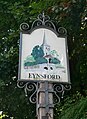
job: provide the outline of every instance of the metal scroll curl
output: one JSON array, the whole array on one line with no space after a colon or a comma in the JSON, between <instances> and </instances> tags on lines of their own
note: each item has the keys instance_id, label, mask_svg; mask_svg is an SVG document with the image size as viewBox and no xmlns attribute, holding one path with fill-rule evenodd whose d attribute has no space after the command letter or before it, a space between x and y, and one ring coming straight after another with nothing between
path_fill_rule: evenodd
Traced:
<instances>
[{"instance_id":1,"label":"metal scroll curl","mask_svg":"<svg viewBox=\"0 0 87 119\"><path fill-rule=\"evenodd\" d=\"M62 36L63 35L67 35L67 30L63 27L59 27L58 30L58 34Z\"/></svg>"},{"instance_id":2,"label":"metal scroll curl","mask_svg":"<svg viewBox=\"0 0 87 119\"><path fill-rule=\"evenodd\" d=\"M32 25L31 29L32 28L39 26L46 26L51 28L55 30L56 30L55 25L50 21L50 17L46 15L44 15L44 11L41 15L40 13L37 18L39 18L32 23Z\"/></svg>"},{"instance_id":3,"label":"metal scroll curl","mask_svg":"<svg viewBox=\"0 0 87 119\"><path fill-rule=\"evenodd\" d=\"M54 92L53 90L54 98L54 106L55 104L60 102L60 95L63 91L63 85L61 84L54 84L53 87Z\"/></svg>"},{"instance_id":4,"label":"metal scroll curl","mask_svg":"<svg viewBox=\"0 0 87 119\"><path fill-rule=\"evenodd\" d=\"M59 104L62 97L63 99L64 93L65 91L69 91L71 89L71 85L69 84L54 84L53 87L53 91L54 89L53 93L55 98L54 99L54 104L55 106L58 102Z\"/></svg>"},{"instance_id":5,"label":"metal scroll curl","mask_svg":"<svg viewBox=\"0 0 87 119\"><path fill-rule=\"evenodd\" d=\"M28 31L29 29L29 24L25 23L22 23L20 26L20 30L23 31Z\"/></svg>"},{"instance_id":6,"label":"metal scroll curl","mask_svg":"<svg viewBox=\"0 0 87 119\"><path fill-rule=\"evenodd\" d=\"M37 88L37 84L35 83L31 83L29 82L26 84L25 91L26 96L28 96L31 103L36 103L36 98ZM30 97L29 98L28 92L31 92L32 93Z\"/></svg>"},{"instance_id":7,"label":"metal scroll curl","mask_svg":"<svg viewBox=\"0 0 87 119\"><path fill-rule=\"evenodd\" d=\"M71 85L69 84L65 84L64 86L64 90L69 91L71 89Z\"/></svg>"},{"instance_id":8,"label":"metal scroll curl","mask_svg":"<svg viewBox=\"0 0 87 119\"><path fill-rule=\"evenodd\" d=\"M23 81L19 81L18 80L17 85L19 88L24 88L26 84L27 83Z\"/></svg>"},{"instance_id":9,"label":"metal scroll curl","mask_svg":"<svg viewBox=\"0 0 87 119\"><path fill-rule=\"evenodd\" d=\"M23 81L20 81L17 83L17 85L19 88L24 88L25 94L26 97L29 97L29 100L31 103L33 103L33 104L36 103L37 84L36 83L32 83L32 82L23 82ZM29 92L31 92L30 94ZM33 93L31 94L31 93Z\"/></svg>"},{"instance_id":10,"label":"metal scroll curl","mask_svg":"<svg viewBox=\"0 0 87 119\"><path fill-rule=\"evenodd\" d=\"M43 13L38 15L38 19L42 19L40 20L45 21L50 20L50 17L48 15L44 15L44 11Z\"/></svg>"}]
</instances>

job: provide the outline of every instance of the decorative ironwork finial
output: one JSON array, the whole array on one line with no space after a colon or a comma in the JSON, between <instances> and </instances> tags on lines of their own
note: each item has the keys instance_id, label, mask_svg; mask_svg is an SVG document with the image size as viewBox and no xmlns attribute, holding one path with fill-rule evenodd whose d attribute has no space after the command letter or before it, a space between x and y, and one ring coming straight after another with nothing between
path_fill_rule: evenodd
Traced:
<instances>
[{"instance_id":1,"label":"decorative ironwork finial","mask_svg":"<svg viewBox=\"0 0 87 119\"><path fill-rule=\"evenodd\" d=\"M43 25L45 25L44 22L45 24L45 19L44 10L42 14L43 21Z\"/></svg>"},{"instance_id":2,"label":"decorative ironwork finial","mask_svg":"<svg viewBox=\"0 0 87 119\"><path fill-rule=\"evenodd\" d=\"M26 31L24 32L31 30L33 30L33 28L36 28L42 26L47 27L54 30L54 31L58 33L59 36L64 36L62 35L66 36L67 34L67 32L65 28L63 27L59 27L58 30L56 28L53 22L51 21L49 16L44 14L44 10L41 15L40 13L37 18L32 24L31 29L30 29L29 24L25 23L22 23L20 26L20 30L22 31Z\"/></svg>"},{"instance_id":3,"label":"decorative ironwork finial","mask_svg":"<svg viewBox=\"0 0 87 119\"><path fill-rule=\"evenodd\" d=\"M39 18L35 20L32 25L32 28L36 27L43 26L49 27L56 31L56 28L54 24L50 21L50 17L49 16L44 14L44 10L41 15L40 13L37 18Z\"/></svg>"}]
</instances>

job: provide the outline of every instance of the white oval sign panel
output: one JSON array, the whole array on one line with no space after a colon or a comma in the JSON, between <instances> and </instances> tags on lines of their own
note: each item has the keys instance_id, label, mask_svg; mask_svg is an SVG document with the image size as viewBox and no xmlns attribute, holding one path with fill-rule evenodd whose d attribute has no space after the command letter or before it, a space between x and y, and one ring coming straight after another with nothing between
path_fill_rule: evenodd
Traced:
<instances>
[{"instance_id":1,"label":"white oval sign panel","mask_svg":"<svg viewBox=\"0 0 87 119\"><path fill-rule=\"evenodd\" d=\"M38 81L44 81L61 82L68 82L69 84L69 69L68 65L67 50L68 52L67 47L66 38L62 37L58 37L54 32L46 28L40 28L35 30L30 34L21 33L20 42L20 53L19 70L19 79L23 80Z\"/></svg>"}]
</instances>

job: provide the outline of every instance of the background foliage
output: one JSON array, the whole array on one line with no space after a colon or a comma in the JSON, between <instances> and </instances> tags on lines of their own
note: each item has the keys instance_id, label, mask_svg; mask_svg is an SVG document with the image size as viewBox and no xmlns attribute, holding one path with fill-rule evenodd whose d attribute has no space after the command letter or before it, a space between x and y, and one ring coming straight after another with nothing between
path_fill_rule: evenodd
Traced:
<instances>
[{"instance_id":1,"label":"background foliage","mask_svg":"<svg viewBox=\"0 0 87 119\"><path fill-rule=\"evenodd\" d=\"M27 98L25 98L24 93L22 90L18 89L16 84L18 73L18 60L19 38L19 27L22 22L26 22L30 24L31 26L32 21L34 21L39 13L40 13L44 10L46 14L50 16L53 22L55 21L55 23L57 27L62 26L66 28L68 32L68 41L69 53L70 69L71 77L72 89L70 93L65 95L65 100L62 101L61 104L56 106L55 109L55 119L68 119L66 118L73 119L87 119L87 109L86 111L87 103L87 95L86 97L87 91L87 39L87 5L86 7L87 1L85 0L25 0L0 0L0 110L1 110L5 113L11 117L14 117L14 119L28 119L26 118L34 119L35 111L35 105L33 105L29 103ZM78 93L80 94L79 99L78 97Z\"/></svg>"}]
</instances>

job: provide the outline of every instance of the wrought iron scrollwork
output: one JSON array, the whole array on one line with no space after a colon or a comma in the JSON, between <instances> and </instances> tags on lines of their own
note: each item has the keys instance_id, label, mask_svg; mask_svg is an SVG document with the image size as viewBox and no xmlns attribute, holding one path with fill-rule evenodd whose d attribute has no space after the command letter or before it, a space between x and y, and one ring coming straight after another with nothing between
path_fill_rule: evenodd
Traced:
<instances>
[{"instance_id":1,"label":"wrought iron scrollwork","mask_svg":"<svg viewBox=\"0 0 87 119\"><path fill-rule=\"evenodd\" d=\"M19 81L17 84L18 87L20 88L24 88L26 98L27 97L29 97L29 101L32 103L36 103L36 95L38 87L37 88L37 83L27 82ZM31 96L29 92L33 93L31 94Z\"/></svg>"},{"instance_id":2,"label":"wrought iron scrollwork","mask_svg":"<svg viewBox=\"0 0 87 119\"><path fill-rule=\"evenodd\" d=\"M69 84L54 84L53 86L53 90L55 91L53 91L55 99L54 100L54 104L59 103L61 99L62 97L63 99L64 93L64 92L70 90L71 89L71 85Z\"/></svg>"},{"instance_id":3,"label":"wrought iron scrollwork","mask_svg":"<svg viewBox=\"0 0 87 119\"><path fill-rule=\"evenodd\" d=\"M29 30L29 24L25 23L22 23L20 26L20 30L22 31L26 31Z\"/></svg>"},{"instance_id":4,"label":"wrought iron scrollwork","mask_svg":"<svg viewBox=\"0 0 87 119\"><path fill-rule=\"evenodd\" d=\"M27 97L29 97L30 102L32 103L36 103L37 99L36 100L37 96L36 95L38 91L39 86L38 88L38 83L31 82L19 81L18 80L17 86L20 88L24 88L26 98ZM63 98L65 91L69 91L71 89L71 85L69 84L61 84L57 83L59 84L55 83L57 84L53 84L53 93L52 91L54 98L54 105L60 102L61 98ZM29 92L33 93L31 94L31 96Z\"/></svg>"},{"instance_id":5,"label":"wrought iron scrollwork","mask_svg":"<svg viewBox=\"0 0 87 119\"><path fill-rule=\"evenodd\" d=\"M58 34L61 35L67 35L67 30L63 27L59 27L58 30Z\"/></svg>"},{"instance_id":6,"label":"wrought iron scrollwork","mask_svg":"<svg viewBox=\"0 0 87 119\"><path fill-rule=\"evenodd\" d=\"M17 85L19 88L24 88L26 84L27 83L23 81L19 81L18 80Z\"/></svg>"},{"instance_id":7,"label":"wrought iron scrollwork","mask_svg":"<svg viewBox=\"0 0 87 119\"><path fill-rule=\"evenodd\" d=\"M56 30L55 25L50 21L50 17L46 15L44 15L44 11L43 13L38 15L38 19L33 22L32 27L33 28L39 26L46 26L54 29L55 30Z\"/></svg>"},{"instance_id":8,"label":"wrought iron scrollwork","mask_svg":"<svg viewBox=\"0 0 87 119\"><path fill-rule=\"evenodd\" d=\"M58 30L56 28L53 22L51 21L49 16L48 15L44 15L44 11L43 13L38 15L37 19L33 22L31 28L28 26L30 25L26 23L22 23L20 26L20 30L22 31L26 31L25 32L30 30L31 29L32 32L33 28L36 28L41 26L42 28L42 26L53 29L56 33L58 33L59 36L66 36L67 34L67 30L63 27L59 27Z\"/></svg>"},{"instance_id":9,"label":"wrought iron scrollwork","mask_svg":"<svg viewBox=\"0 0 87 119\"><path fill-rule=\"evenodd\" d=\"M64 86L64 90L68 91L69 90L71 89L71 85L69 84L65 84Z\"/></svg>"}]
</instances>

